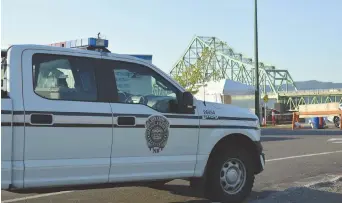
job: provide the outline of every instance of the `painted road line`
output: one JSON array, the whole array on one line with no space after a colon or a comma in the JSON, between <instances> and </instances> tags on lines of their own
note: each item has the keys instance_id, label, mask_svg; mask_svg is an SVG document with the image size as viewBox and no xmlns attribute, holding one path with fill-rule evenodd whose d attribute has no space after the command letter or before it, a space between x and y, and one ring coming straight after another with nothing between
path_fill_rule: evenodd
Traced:
<instances>
[{"instance_id":1,"label":"painted road line","mask_svg":"<svg viewBox=\"0 0 342 203\"><path fill-rule=\"evenodd\" d=\"M266 162L270 162L283 160L292 159L298 158L309 157L316 156L325 155L338 153L342 153L342 150L338 150L340 151L323 152L321 153L309 154L294 156L279 158L272 159L266 160Z\"/></svg>"},{"instance_id":2,"label":"painted road line","mask_svg":"<svg viewBox=\"0 0 342 203\"><path fill-rule=\"evenodd\" d=\"M334 144L342 144L342 138L332 138L326 141Z\"/></svg>"},{"instance_id":3,"label":"painted road line","mask_svg":"<svg viewBox=\"0 0 342 203\"><path fill-rule=\"evenodd\" d=\"M32 199L36 199L38 198L51 196L64 194L74 192L72 191L62 191L60 192L50 193L38 195L35 195L26 197L11 199L2 201L1 203L8 203L15 202L24 201Z\"/></svg>"},{"instance_id":4,"label":"painted road line","mask_svg":"<svg viewBox=\"0 0 342 203\"><path fill-rule=\"evenodd\" d=\"M338 141L342 141L342 138L333 138L326 140L329 142Z\"/></svg>"},{"instance_id":5,"label":"painted road line","mask_svg":"<svg viewBox=\"0 0 342 203\"><path fill-rule=\"evenodd\" d=\"M329 177L325 178L321 179L323 180L316 181L309 183L308 183L303 186L307 187L311 187L321 183L331 182L335 182L341 179L342 179L342 175L338 175L331 178L327 178Z\"/></svg>"}]
</instances>

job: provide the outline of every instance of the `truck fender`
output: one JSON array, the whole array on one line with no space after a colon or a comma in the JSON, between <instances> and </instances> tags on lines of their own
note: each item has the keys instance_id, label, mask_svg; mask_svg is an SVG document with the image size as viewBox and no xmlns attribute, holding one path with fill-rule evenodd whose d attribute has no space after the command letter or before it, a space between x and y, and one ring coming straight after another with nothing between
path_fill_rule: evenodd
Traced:
<instances>
[{"instance_id":1,"label":"truck fender","mask_svg":"<svg viewBox=\"0 0 342 203\"><path fill-rule=\"evenodd\" d=\"M211 135L207 136L203 135L204 134L200 135L199 146L197 157L197 162L194 175L197 177L202 177L205 173L205 172L210 156L212 156L219 145L224 142L228 143L231 142L236 142L238 141L247 143L249 144L243 145L247 147L251 145L255 146L255 143L260 143L260 130L250 129L217 129L212 131ZM236 146L237 142L235 145Z\"/></svg>"}]
</instances>

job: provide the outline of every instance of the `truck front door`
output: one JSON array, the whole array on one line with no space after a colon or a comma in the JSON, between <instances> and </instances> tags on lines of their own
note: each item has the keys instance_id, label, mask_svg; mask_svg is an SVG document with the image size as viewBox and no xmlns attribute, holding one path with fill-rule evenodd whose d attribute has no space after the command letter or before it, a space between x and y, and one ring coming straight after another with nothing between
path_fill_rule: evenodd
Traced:
<instances>
[{"instance_id":1,"label":"truck front door","mask_svg":"<svg viewBox=\"0 0 342 203\"><path fill-rule=\"evenodd\" d=\"M196 158L199 128L199 120L197 116L197 112L193 114L180 114L177 106L181 93L172 83L155 70L145 65L117 60L104 60L105 67L111 70L111 74L113 78L112 84L117 91L107 93L116 95L117 100L112 102L111 105L114 117L113 144L111 158L111 169L109 178L111 182L127 180L143 180L188 177L193 175L196 162Z\"/></svg>"},{"instance_id":2,"label":"truck front door","mask_svg":"<svg viewBox=\"0 0 342 203\"><path fill-rule=\"evenodd\" d=\"M74 184L104 183L108 181L112 135L112 114L110 104L100 101L98 85L100 80L95 74L101 57L99 53L95 52L91 55L83 53L50 51L49 50L25 50L22 56L23 66L23 88L25 115L25 133L24 162L25 166L24 187L49 186L62 186Z\"/></svg>"}]
</instances>

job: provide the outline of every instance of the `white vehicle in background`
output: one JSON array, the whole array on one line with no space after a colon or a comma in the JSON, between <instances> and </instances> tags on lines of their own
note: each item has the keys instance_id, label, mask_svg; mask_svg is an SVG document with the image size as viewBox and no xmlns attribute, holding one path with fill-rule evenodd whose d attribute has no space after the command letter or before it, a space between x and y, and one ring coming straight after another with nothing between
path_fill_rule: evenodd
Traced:
<instances>
[{"instance_id":1,"label":"white vehicle in background","mask_svg":"<svg viewBox=\"0 0 342 203\"><path fill-rule=\"evenodd\" d=\"M209 200L224 202L242 202L251 192L256 175L264 171L265 159L260 138L261 134L259 118L248 110L233 106L200 101L195 98L168 75L150 63L132 56L111 53L100 47L109 43L100 39L90 38L84 42L90 47L86 50L78 48L64 48L74 43L67 42L61 47L34 45L14 45L2 53L1 127L1 190L10 190L61 187L99 185L123 182L123 183L143 181L150 185L161 185L174 179L183 179L190 180L190 187L203 190Z\"/></svg>"},{"instance_id":2,"label":"white vehicle in background","mask_svg":"<svg viewBox=\"0 0 342 203\"><path fill-rule=\"evenodd\" d=\"M329 122L334 123L335 127L340 128L340 119L342 119L338 116L328 116L327 119ZM342 110L342 103L339 104L339 109Z\"/></svg>"}]
</instances>

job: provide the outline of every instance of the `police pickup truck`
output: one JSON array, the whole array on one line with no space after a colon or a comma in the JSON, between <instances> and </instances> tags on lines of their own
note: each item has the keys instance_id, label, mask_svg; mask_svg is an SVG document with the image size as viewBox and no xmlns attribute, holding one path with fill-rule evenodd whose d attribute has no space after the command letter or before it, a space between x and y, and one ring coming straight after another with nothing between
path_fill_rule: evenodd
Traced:
<instances>
[{"instance_id":1,"label":"police pickup truck","mask_svg":"<svg viewBox=\"0 0 342 203\"><path fill-rule=\"evenodd\" d=\"M190 180L190 186L204 192L207 198L216 201L241 201L249 195L253 186L255 176L264 170L265 160L260 141L260 128L258 118L248 110L229 105L199 101L169 76L152 64L136 57L86 49L36 45L13 45L2 52L1 147L1 190L11 190L51 188L119 183L143 183L160 186L174 179ZM97 44L88 43L96 48Z\"/></svg>"}]
</instances>

